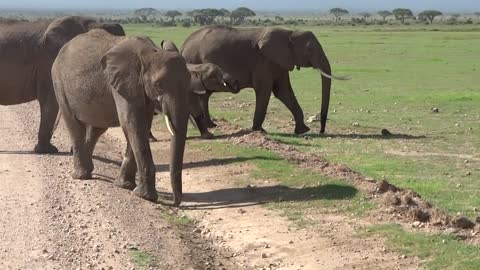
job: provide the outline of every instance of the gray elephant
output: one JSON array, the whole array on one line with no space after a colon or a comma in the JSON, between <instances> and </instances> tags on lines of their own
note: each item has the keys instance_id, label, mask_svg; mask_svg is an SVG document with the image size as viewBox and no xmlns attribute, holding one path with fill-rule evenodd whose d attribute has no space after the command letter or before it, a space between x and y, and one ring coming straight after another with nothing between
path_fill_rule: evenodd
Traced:
<instances>
[{"instance_id":1,"label":"gray elephant","mask_svg":"<svg viewBox=\"0 0 480 270\"><path fill-rule=\"evenodd\" d=\"M50 23L43 21L28 23L0 24L0 105L13 105L38 100L40 105L41 117L37 144L33 150L37 153L51 153L58 152L57 148L50 143L54 126L58 111L58 105L53 90L51 79L51 68L56 56L63 45L79 34L84 33L92 29L103 29L115 35L125 36L123 28L117 24L100 23L91 18L72 16L57 19Z\"/></svg>"},{"instance_id":2,"label":"gray elephant","mask_svg":"<svg viewBox=\"0 0 480 270\"><path fill-rule=\"evenodd\" d=\"M201 108L201 95L207 94L207 92L225 92L238 93L240 89L238 81L234 79L231 75L225 72L216 65L209 63L203 64L187 64L187 69L189 70L191 77L191 86L192 92L190 93L189 104L191 115L193 119L192 121L200 132L202 138L207 139L213 138L213 134L208 131L206 118L205 118ZM165 40L161 42L162 49L169 51L180 52L173 42ZM149 136L150 141L158 141L151 132Z\"/></svg>"},{"instance_id":3,"label":"gray elephant","mask_svg":"<svg viewBox=\"0 0 480 270\"><path fill-rule=\"evenodd\" d=\"M331 78L345 79L331 75L331 66L319 42L313 33L309 31L294 31L269 27L263 28L245 28L239 29L221 26L213 26L199 29L187 38L181 49L182 56L186 59L187 63L197 64L204 63L214 63L240 81L240 89L247 88L254 88L256 99L256 104L253 122L253 130L259 130L264 131L262 127L272 91L275 96L288 108L293 115L296 123L295 134L302 134L311 130L305 125L303 112L297 101L290 81L289 74L295 67L312 67L320 71L322 78L321 134L325 132L330 96ZM207 119L209 127L217 126L210 119L208 103L211 92L202 99L202 109Z\"/></svg>"},{"instance_id":4,"label":"gray elephant","mask_svg":"<svg viewBox=\"0 0 480 270\"><path fill-rule=\"evenodd\" d=\"M156 47L149 38L116 37L102 30L94 30L77 37L63 47L53 65L52 74L55 93L63 116L70 135L73 147L74 170L72 177L78 179L91 179L93 169L92 154L98 138L110 127L121 126L127 140L127 149L120 171L120 175L115 182L116 186L132 190L136 196L155 202L158 198L155 187L155 169L148 140L148 136L155 108L166 114L167 125L172 134L170 164L170 174L175 206L179 205L182 199L182 168L189 112L188 103L190 75L186 67L185 60L176 52L165 51ZM138 186L135 180L137 170L139 175Z\"/></svg>"}]
</instances>

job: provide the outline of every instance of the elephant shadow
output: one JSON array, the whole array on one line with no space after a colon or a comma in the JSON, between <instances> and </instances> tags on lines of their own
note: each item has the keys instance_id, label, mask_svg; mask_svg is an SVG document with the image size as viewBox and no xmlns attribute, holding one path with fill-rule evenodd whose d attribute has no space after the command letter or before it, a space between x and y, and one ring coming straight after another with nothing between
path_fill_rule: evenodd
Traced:
<instances>
[{"instance_id":1,"label":"elephant shadow","mask_svg":"<svg viewBox=\"0 0 480 270\"><path fill-rule=\"evenodd\" d=\"M316 186L298 188L281 185L255 187L233 188L226 188L212 191L193 193L184 193L184 204L182 208L188 210L221 209L219 208L238 208L265 204L275 202L300 202L324 200L347 200L354 197L359 192L355 187L336 184L325 184ZM165 193L159 193L162 198L168 199L169 195Z\"/></svg>"}]
</instances>

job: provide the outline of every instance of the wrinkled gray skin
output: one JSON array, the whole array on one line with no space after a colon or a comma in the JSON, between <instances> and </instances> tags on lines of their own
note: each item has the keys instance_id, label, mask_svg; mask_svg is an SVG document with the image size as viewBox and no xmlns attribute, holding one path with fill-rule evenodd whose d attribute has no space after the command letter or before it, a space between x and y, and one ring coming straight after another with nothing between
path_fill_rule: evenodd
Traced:
<instances>
[{"instance_id":1,"label":"wrinkled gray skin","mask_svg":"<svg viewBox=\"0 0 480 270\"><path fill-rule=\"evenodd\" d=\"M0 24L0 105L13 105L38 100L40 105L41 117L38 135L38 142L34 149L35 153L53 153L58 152L57 148L50 143L54 126L58 111L58 105L53 90L51 79L51 68L56 56L63 45L79 34L95 29L104 29L112 34L121 36L125 35L123 28L117 24L108 24L97 22L92 18L72 16L57 19L50 23L43 21L28 23Z\"/></svg>"},{"instance_id":2,"label":"wrinkled gray skin","mask_svg":"<svg viewBox=\"0 0 480 270\"><path fill-rule=\"evenodd\" d=\"M239 29L221 26L213 26L199 29L188 37L181 49L181 53L188 63L198 64L203 63L214 63L240 81L240 89L254 87L256 98L256 104L253 122L253 130L259 130L264 131L262 127L272 91L275 96L288 108L293 115L296 123L295 134L301 134L308 132L310 128L305 125L303 112L297 101L290 81L289 74L295 67L311 67L322 70L324 74L331 75L331 69L330 64L319 42L311 31L292 31L283 29L267 27L261 28L245 28ZM325 132L330 97L331 79L326 76L322 76L321 134ZM217 126L210 119L208 107L209 94L202 101L203 110L209 122L209 127Z\"/></svg>"},{"instance_id":3,"label":"wrinkled gray skin","mask_svg":"<svg viewBox=\"0 0 480 270\"><path fill-rule=\"evenodd\" d=\"M61 111L70 134L73 147L74 169L72 176L77 179L91 179L93 169L92 154L98 138L110 127L121 126L127 140L127 149L120 171L120 175L114 184L120 187L133 190L135 195L151 201L156 201L158 196L155 187L155 169L148 140L148 136L155 108L162 111L170 118L170 124L175 134L171 139L170 174L175 206L179 205L182 199L182 169L188 118L188 96L190 76L183 58L177 53L162 50L156 47L149 38L116 37L101 30L95 30L77 37L63 47L52 68L52 75L55 91ZM138 186L136 185L135 178L137 171L139 176Z\"/></svg>"},{"instance_id":4,"label":"wrinkled gray skin","mask_svg":"<svg viewBox=\"0 0 480 270\"><path fill-rule=\"evenodd\" d=\"M239 91L238 82L229 74L225 72L216 65L209 63L204 64L186 64L191 76L191 86L192 92L190 92L189 102L190 112L203 139L209 139L213 138L213 134L208 131L206 118L205 118L201 108L201 96L211 92L225 92L238 93ZM179 52L175 44L170 41L162 41L161 46L164 50L170 51ZM149 139L151 141L158 141L150 132Z\"/></svg>"}]
</instances>

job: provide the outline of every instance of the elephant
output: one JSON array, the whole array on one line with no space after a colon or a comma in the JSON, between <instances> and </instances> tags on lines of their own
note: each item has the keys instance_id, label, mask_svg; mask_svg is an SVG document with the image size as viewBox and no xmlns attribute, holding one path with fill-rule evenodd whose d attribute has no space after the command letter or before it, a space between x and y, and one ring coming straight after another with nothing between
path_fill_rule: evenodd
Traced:
<instances>
[{"instance_id":1,"label":"elephant","mask_svg":"<svg viewBox=\"0 0 480 270\"><path fill-rule=\"evenodd\" d=\"M223 92L238 93L240 89L238 81L234 79L231 75L225 72L215 64L209 63L203 64L187 64L187 69L189 70L191 77L191 84L192 92L190 92L189 105L191 114L193 119L192 121L198 129L203 139L209 139L213 138L213 134L208 131L207 123L201 108L201 95L207 94L207 92ZM179 52L178 48L172 41L165 40L160 43L163 50ZM150 131L149 140L153 142L157 141L157 140Z\"/></svg>"},{"instance_id":2,"label":"elephant","mask_svg":"<svg viewBox=\"0 0 480 270\"><path fill-rule=\"evenodd\" d=\"M295 68L312 67L320 71L322 79L321 134L325 131L330 99L331 79L348 79L332 75L329 61L320 43L311 31L294 31L272 27L254 28L243 28L239 29L225 26L208 26L200 29L192 33L186 40L181 48L181 54L189 64L214 63L240 81L240 88L254 88L256 98L256 104L252 129L265 132L262 127L266 114L270 98L272 92L289 110L293 114L295 122L295 134L302 134L307 132L311 129L305 124L303 112L296 98L290 81L289 72ZM217 126L211 120L208 103L211 91L202 97L202 109L210 127Z\"/></svg>"},{"instance_id":3,"label":"elephant","mask_svg":"<svg viewBox=\"0 0 480 270\"><path fill-rule=\"evenodd\" d=\"M150 201L156 201L158 197L155 186L155 168L148 140L148 136L151 126L154 110L160 110L165 114L167 126L172 135L170 150L170 176L173 193L174 205L178 206L182 199L182 170L189 112L188 105L190 74L187 69L185 59L178 53L159 49L149 38L137 37L118 37L101 30L94 30L76 37L62 48L52 67L52 76L55 94L57 98L63 118L69 132L73 149L73 158L74 170L71 176L76 179L91 179L93 169L92 154L99 137L110 127L121 126L127 141L127 147L120 169L120 174L114 183L118 187L132 190L135 195ZM135 180L137 170L139 175L138 186Z\"/></svg>"},{"instance_id":4,"label":"elephant","mask_svg":"<svg viewBox=\"0 0 480 270\"><path fill-rule=\"evenodd\" d=\"M15 105L36 100L40 103L41 119L38 134L38 141L33 151L37 153L55 153L59 150L50 143L58 112L58 105L54 93L51 78L51 70L53 62L62 46L76 36L93 29L103 29L114 35L124 36L125 32L119 24L110 24L98 22L91 18L74 16L60 18L50 22L40 21L27 23L23 22L11 24L0 24L0 105Z\"/></svg>"}]
</instances>

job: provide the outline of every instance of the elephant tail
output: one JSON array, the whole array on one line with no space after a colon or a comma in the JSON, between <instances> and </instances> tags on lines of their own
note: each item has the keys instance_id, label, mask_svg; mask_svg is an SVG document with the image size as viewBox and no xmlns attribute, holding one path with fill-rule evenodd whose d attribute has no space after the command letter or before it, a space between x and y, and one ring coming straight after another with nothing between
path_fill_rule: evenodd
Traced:
<instances>
[{"instance_id":1,"label":"elephant tail","mask_svg":"<svg viewBox=\"0 0 480 270\"><path fill-rule=\"evenodd\" d=\"M330 75L320 69L318 69L322 76L323 76L332 80L334 79L337 80L341 80L346 81L344 80L348 80L352 79L348 76L336 76L332 74Z\"/></svg>"},{"instance_id":2,"label":"elephant tail","mask_svg":"<svg viewBox=\"0 0 480 270\"><path fill-rule=\"evenodd\" d=\"M60 121L62 115L61 110L59 110L57 116L53 127L52 134L56 131L57 128Z\"/></svg>"}]
</instances>

